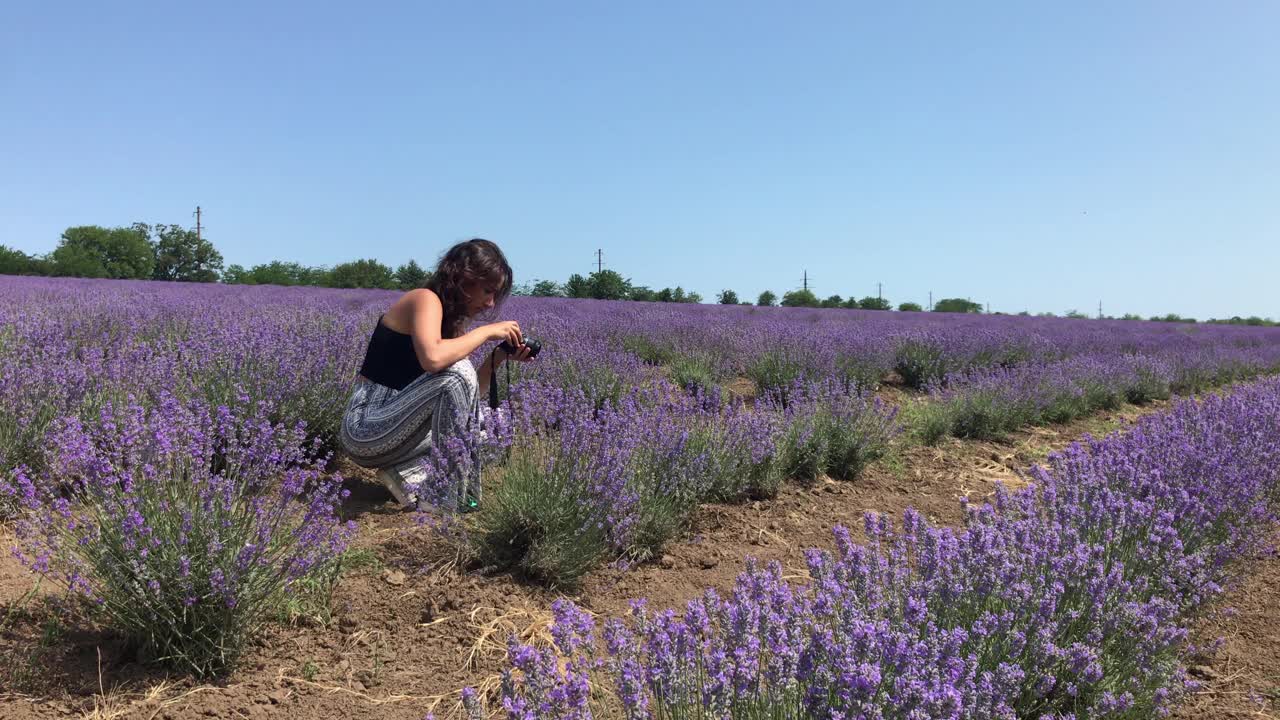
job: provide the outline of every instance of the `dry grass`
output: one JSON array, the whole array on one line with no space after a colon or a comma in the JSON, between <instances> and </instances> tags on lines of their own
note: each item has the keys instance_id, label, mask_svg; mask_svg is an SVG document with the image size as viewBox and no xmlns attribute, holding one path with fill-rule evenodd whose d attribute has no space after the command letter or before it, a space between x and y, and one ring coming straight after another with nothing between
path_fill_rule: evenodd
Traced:
<instances>
[{"instance_id":1,"label":"dry grass","mask_svg":"<svg viewBox=\"0 0 1280 720\"><path fill-rule=\"evenodd\" d=\"M482 661L501 661L505 656L508 638L515 637L518 642L528 645L550 646L553 642L550 630L555 621L550 610L529 608L500 608L477 606L468 613L469 625L477 634L465 661L467 668L476 669ZM482 622L480 617L490 614L494 616Z\"/></svg>"}]
</instances>

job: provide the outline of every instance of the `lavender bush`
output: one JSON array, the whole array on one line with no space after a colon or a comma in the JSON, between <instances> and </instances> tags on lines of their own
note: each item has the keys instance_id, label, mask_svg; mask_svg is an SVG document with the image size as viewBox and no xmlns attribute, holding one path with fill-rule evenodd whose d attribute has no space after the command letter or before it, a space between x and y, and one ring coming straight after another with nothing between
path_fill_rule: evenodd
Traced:
<instances>
[{"instance_id":1,"label":"lavender bush","mask_svg":"<svg viewBox=\"0 0 1280 720\"><path fill-rule=\"evenodd\" d=\"M900 431L896 408L887 407L878 401L843 393L841 381L833 380L824 383L796 383L784 394L790 400L783 402L781 392L770 395L785 418L785 429L780 440L779 460L784 478L804 483L813 482L823 475L839 480L855 480L865 467L886 453L891 439Z\"/></svg>"},{"instance_id":2,"label":"lavender bush","mask_svg":"<svg viewBox=\"0 0 1280 720\"><path fill-rule=\"evenodd\" d=\"M335 508L344 496L340 477L322 475L324 459L304 439L303 429L268 423L255 413L244 415L160 392L153 407L107 405L93 424L66 417L52 434L52 475L43 480L18 470L3 490L20 498L26 512L16 525L23 563L89 598L139 650L141 657L205 677L225 671L292 586L340 555L352 530L338 521Z\"/></svg>"},{"instance_id":3,"label":"lavender bush","mask_svg":"<svg viewBox=\"0 0 1280 720\"><path fill-rule=\"evenodd\" d=\"M780 414L739 404L725 404L717 393L690 396L663 382L646 389L634 389L616 403L598 404L581 392L531 386L523 388L512 445L501 483L489 495L478 521L478 551L487 563L518 567L530 575L561 583L570 582L607 557L641 559L654 555L684 524L699 502L769 496L781 480L773 446L781 424Z\"/></svg>"},{"instance_id":4,"label":"lavender bush","mask_svg":"<svg viewBox=\"0 0 1280 720\"><path fill-rule=\"evenodd\" d=\"M1234 561L1263 548L1280 494L1280 381L1268 380L1223 397L1182 402L1165 414L1146 417L1125 434L1075 445L1030 472L1034 484L1017 493L999 492L994 503L969 509L964 529L936 528L910 510L897 529L884 517L867 516L867 546L836 530L837 552L809 551L809 584L786 583L779 565L749 566L727 598L711 592L687 605L682 617L635 602L630 618L607 621L599 637L593 620L567 602L556 605L556 651L511 644L502 703L509 718L907 718L1146 717L1166 711L1189 683L1178 661L1189 618L1221 592Z\"/></svg>"},{"instance_id":5,"label":"lavender bush","mask_svg":"<svg viewBox=\"0 0 1280 720\"><path fill-rule=\"evenodd\" d=\"M896 365L909 385L946 384L952 377L980 367L1017 368L1087 356L1114 359L1131 356L1167 365L1171 389L1181 393L1280 369L1280 329L1258 328L867 311L705 306L514 297L503 312L546 341L548 350L534 365L516 367L516 380L580 390L600 406L662 375L693 392L704 393L723 382L750 378L760 394L790 388L794 382L838 381L849 395L873 389ZM131 395L146 407L157 389L234 408L240 397L269 404L269 419L289 423L305 420L309 432L330 447L344 399L375 321L396 295L385 291L346 291L310 288L6 277L0 287L0 413L0 453L9 467L22 463L39 472L44 432L54 419L71 414L90 421L103 404ZM1147 396L1146 388L1136 388L1134 398Z\"/></svg>"},{"instance_id":6,"label":"lavender bush","mask_svg":"<svg viewBox=\"0 0 1280 720\"><path fill-rule=\"evenodd\" d=\"M1280 332L1275 329L842 310L734 307L514 298L502 312L546 344L537 362L514 368L514 393L500 377L499 396L519 417L508 449L486 467L490 476L510 457L512 489L499 477L492 488L511 497L575 498L572 513L559 504L566 528L600 536L607 556L641 557L654 551L698 501L768 496L783 478L853 477L880 452L885 431L897 425L883 410L868 411L861 400L897 367L909 385L929 384L932 393L908 414L921 434L996 435L1026 423L1062 421L1124 399L1136 402L1280 369ZM396 296L389 292L6 277L0 289L0 467L0 472L23 466L28 477L46 477L50 426L72 417L91 428L105 406L121 407L127 397L149 412L164 394L293 427L304 421L307 442L328 448L375 319ZM481 505L496 527L516 527L516 504L490 492L495 502ZM812 386L830 387L831 399L811 404L801 395ZM716 401L726 383L748 399L742 404ZM538 518L520 537L563 537L563 532L545 533ZM532 547L543 541L530 538L511 547Z\"/></svg>"},{"instance_id":7,"label":"lavender bush","mask_svg":"<svg viewBox=\"0 0 1280 720\"><path fill-rule=\"evenodd\" d=\"M1011 431L1024 426L1067 421L1104 409L1114 409L1124 400L1143 402L1169 396L1173 373L1166 364L1141 356L1104 357L1083 355L1050 363L1033 363L1011 367L976 368L952 375L944 382L932 381L928 387L931 401L917 411L917 427L924 440L931 443L948 434L964 438L998 439Z\"/></svg>"}]
</instances>

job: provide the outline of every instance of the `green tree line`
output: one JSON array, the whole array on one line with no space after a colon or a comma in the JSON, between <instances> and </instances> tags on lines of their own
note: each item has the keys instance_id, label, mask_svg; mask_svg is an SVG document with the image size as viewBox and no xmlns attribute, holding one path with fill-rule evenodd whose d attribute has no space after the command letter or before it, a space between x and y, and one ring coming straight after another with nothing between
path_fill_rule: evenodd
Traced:
<instances>
[{"instance_id":1,"label":"green tree line","mask_svg":"<svg viewBox=\"0 0 1280 720\"><path fill-rule=\"evenodd\" d=\"M135 223L120 228L91 225L68 227L62 234L57 248L45 255L31 255L0 244L0 275L29 275L246 284L297 285L348 288L409 289L426 286L432 274L412 259L394 269L374 259L360 259L328 267L306 266L296 262L274 261L247 267L234 263L224 268L222 256L209 239L179 225ZM614 270L601 270L585 275L573 274L563 284L543 279L515 287L515 295L701 304L703 297L679 286L657 289L635 283ZM766 306L892 310L890 301L882 297L842 298L839 294L820 299L812 290L789 290L780 298L769 290L759 293L755 305ZM983 313L983 305L963 298L942 298L931 308L934 312ZM1270 318L1234 316L1226 319L1209 319L1208 323L1275 327L1278 323ZM716 302L726 305L750 305L733 290L726 289L717 294ZM1147 318L1152 321L1193 323L1197 320L1172 313ZM902 302L895 308L906 313L925 310L919 303ZM1090 316L1070 309L1062 317L1087 320ZM1142 320L1141 315L1125 314L1122 320ZM1055 317L1054 313L1039 313L1045 317Z\"/></svg>"},{"instance_id":2,"label":"green tree line","mask_svg":"<svg viewBox=\"0 0 1280 720\"><path fill-rule=\"evenodd\" d=\"M80 226L66 228L53 252L43 255L32 255L0 244L0 275L24 275L193 282L222 282L233 284L307 285L341 288L410 289L425 286L431 274L412 260L394 269L373 259L362 259L327 267L308 267L295 262L273 261L248 268L235 264L224 267L224 258L209 239L179 225L134 223L126 227Z\"/></svg>"}]
</instances>

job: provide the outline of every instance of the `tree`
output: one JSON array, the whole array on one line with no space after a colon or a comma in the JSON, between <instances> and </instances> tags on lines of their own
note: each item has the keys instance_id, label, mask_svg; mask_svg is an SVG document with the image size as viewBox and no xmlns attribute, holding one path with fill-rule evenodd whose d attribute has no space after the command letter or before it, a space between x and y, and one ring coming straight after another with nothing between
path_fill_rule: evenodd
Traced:
<instances>
[{"instance_id":1,"label":"tree","mask_svg":"<svg viewBox=\"0 0 1280 720\"><path fill-rule=\"evenodd\" d=\"M77 226L68 228L62 235L60 244L50 256L55 274L65 276L129 279L145 279L151 277L155 262L154 249L149 241L150 227L136 222L132 227L107 228L99 226Z\"/></svg>"},{"instance_id":2,"label":"tree","mask_svg":"<svg viewBox=\"0 0 1280 720\"><path fill-rule=\"evenodd\" d=\"M565 296L572 298L591 298L591 286L587 279L580 274L574 273L565 284Z\"/></svg>"},{"instance_id":3,"label":"tree","mask_svg":"<svg viewBox=\"0 0 1280 720\"><path fill-rule=\"evenodd\" d=\"M898 305L898 311L909 312L919 312L923 311L922 306L917 303L911 302L905 302Z\"/></svg>"},{"instance_id":4,"label":"tree","mask_svg":"<svg viewBox=\"0 0 1280 720\"><path fill-rule=\"evenodd\" d=\"M717 300L719 304L728 305L734 305L739 304L739 299L735 291L730 289L726 289L717 294Z\"/></svg>"},{"instance_id":5,"label":"tree","mask_svg":"<svg viewBox=\"0 0 1280 720\"><path fill-rule=\"evenodd\" d=\"M891 305L888 300L881 297L874 297L868 296L859 300L858 304L860 309L871 310L891 310Z\"/></svg>"},{"instance_id":6,"label":"tree","mask_svg":"<svg viewBox=\"0 0 1280 720\"><path fill-rule=\"evenodd\" d=\"M788 307L819 307L820 303L815 294L810 290L806 289L790 291L784 294L781 304Z\"/></svg>"},{"instance_id":7,"label":"tree","mask_svg":"<svg viewBox=\"0 0 1280 720\"><path fill-rule=\"evenodd\" d=\"M597 299L614 300L624 300L629 298L631 287L630 281L614 270L599 270L590 274L587 280L589 288L590 297Z\"/></svg>"},{"instance_id":8,"label":"tree","mask_svg":"<svg viewBox=\"0 0 1280 720\"><path fill-rule=\"evenodd\" d=\"M337 265L329 272L325 283L328 287L341 288L366 288L393 289L397 287L396 278L391 268L373 259L362 259Z\"/></svg>"},{"instance_id":9,"label":"tree","mask_svg":"<svg viewBox=\"0 0 1280 720\"><path fill-rule=\"evenodd\" d=\"M1064 317L1074 319L1089 319L1088 315L1075 309L1071 309L1065 313Z\"/></svg>"},{"instance_id":10,"label":"tree","mask_svg":"<svg viewBox=\"0 0 1280 720\"><path fill-rule=\"evenodd\" d=\"M328 282L328 271L323 268L315 268L307 267L295 262L273 261L269 263L254 266L247 274L244 280L246 284L299 285L321 285Z\"/></svg>"},{"instance_id":11,"label":"tree","mask_svg":"<svg viewBox=\"0 0 1280 720\"><path fill-rule=\"evenodd\" d=\"M650 302L657 302L657 293L647 286L632 286L628 299L633 301Z\"/></svg>"},{"instance_id":12,"label":"tree","mask_svg":"<svg viewBox=\"0 0 1280 720\"><path fill-rule=\"evenodd\" d=\"M843 298L839 295L832 295L821 302L821 307L826 308L840 308L843 303Z\"/></svg>"},{"instance_id":13,"label":"tree","mask_svg":"<svg viewBox=\"0 0 1280 720\"><path fill-rule=\"evenodd\" d=\"M663 288L656 293L655 300L658 302L662 302L666 303L675 302L674 291L670 288Z\"/></svg>"},{"instance_id":14,"label":"tree","mask_svg":"<svg viewBox=\"0 0 1280 720\"><path fill-rule=\"evenodd\" d=\"M241 265L237 264L230 264L224 271L221 278L222 282L226 284L255 284L252 277L251 273Z\"/></svg>"},{"instance_id":15,"label":"tree","mask_svg":"<svg viewBox=\"0 0 1280 720\"><path fill-rule=\"evenodd\" d=\"M703 300L702 296L698 293L690 290L685 296L683 302L691 304L700 304Z\"/></svg>"},{"instance_id":16,"label":"tree","mask_svg":"<svg viewBox=\"0 0 1280 720\"><path fill-rule=\"evenodd\" d=\"M538 280L533 286L530 291L530 295L537 297L558 297L562 296L562 291L559 285L555 282L551 280Z\"/></svg>"},{"instance_id":17,"label":"tree","mask_svg":"<svg viewBox=\"0 0 1280 720\"><path fill-rule=\"evenodd\" d=\"M395 269L394 278L397 288L404 291L425 287L431 278L431 273L425 270L412 259Z\"/></svg>"},{"instance_id":18,"label":"tree","mask_svg":"<svg viewBox=\"0 0 1280 720\"><path fill-rule=\"evenodd\" d=\"M0 275L22 275L41 274L38 270L39 259L32 257L21 251L0 244Z\"/></svg>"},{"instance_id":19,"label":"tree","mask_svg":"<svg viewBox=\"0 0 1280 720\"><path fill-rule=\"evenodd\" d=\"M157 224L152 229L156 237L154 246L155 264L151 279L160 280L194 282L216 282L223 268L223 257L208 239L199 236L195 232L176 225Z\"/></svg>"},{"instance_id":20,"label":"tree","mask_svg":"<svg viewBox=\"0 0 1280 720\"><path fill-rule=\"evenodd\" d=\"M759 306L770 307L775 305L777 301L776 295L772 292L768 290L764 290L758 297L756 304Z\"/></svg>"},{"instance_id":21,"label":"tree","mask_svg":"<svg viewBox=\"0 0 1280 720\"><path fill-rule=\"evenodd\" d=\"M934 307L934 312L978 313L982 313L982 308L981 304L965 299L959 298L946 298L938 301Z\"/></svg>"}]
</instances>

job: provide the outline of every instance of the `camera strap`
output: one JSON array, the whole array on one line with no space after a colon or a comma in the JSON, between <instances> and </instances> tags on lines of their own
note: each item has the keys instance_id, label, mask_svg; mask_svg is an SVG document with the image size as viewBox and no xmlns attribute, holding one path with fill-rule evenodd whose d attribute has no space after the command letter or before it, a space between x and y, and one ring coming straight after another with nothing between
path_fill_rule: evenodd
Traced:
<instances>
[{"instance_id":1,"label":"camera strap","mask_svg":"<svg viewBox=\"0 0 1280 720\"><path fill-rule=\"evenodd\" d=\"M491 410L496 410L500 405L496 372L496 355L497 349L496 347L491 352L490 365L489 406ZM511 359L508 355L506 362L506 371L508 390L510 394L511 378Z\"/></svg>"},{"instance_id":2,"label":"camera strap","mask_svg":"<svg viewBox=\"0 0 1280 720\"><path fill-rule=\"evenodd\" d=\"M490 364L489 404L490 410L496 410L499 405L499 398L497 386L496 371L496 355L497 349L496 347L491 351Z\"/></svg>"}]
</instances>

